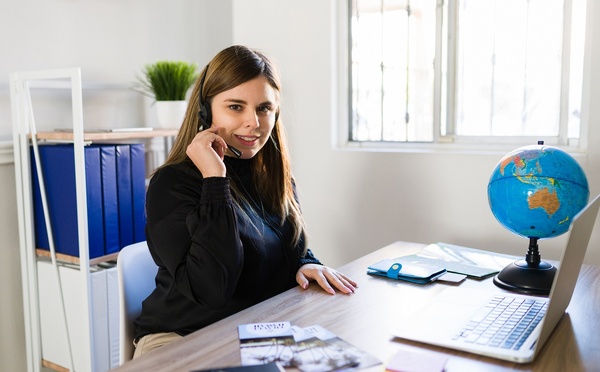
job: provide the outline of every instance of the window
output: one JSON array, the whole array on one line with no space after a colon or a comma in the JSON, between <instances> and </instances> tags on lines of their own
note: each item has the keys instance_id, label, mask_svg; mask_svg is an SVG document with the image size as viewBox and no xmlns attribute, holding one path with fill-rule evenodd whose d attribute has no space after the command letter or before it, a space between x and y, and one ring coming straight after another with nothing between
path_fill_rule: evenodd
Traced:
<instances>
[{"instance_id":1,"label":"window","mask_svg":"<svg viewBox=\"0 0 600 372\"><path fill-rule=\"evenodd\" d=\"M431 143L532 144L541 139L548 144L578 146L581 126L579 115L581 102L585 29L585 0L349 0L348 27L350 38L348 54L350 98L348 142L362 145L386 143Z\"/></svg>"}]
</instances>

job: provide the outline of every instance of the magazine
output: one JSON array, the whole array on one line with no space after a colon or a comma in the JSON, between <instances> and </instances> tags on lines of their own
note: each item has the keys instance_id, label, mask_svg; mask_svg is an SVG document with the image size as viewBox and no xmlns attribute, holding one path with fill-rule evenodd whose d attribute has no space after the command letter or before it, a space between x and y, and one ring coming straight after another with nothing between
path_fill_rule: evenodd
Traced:
<instances>
[{"instance_id":1,"label":"magazine","mask_svg":"<svg viewBox=\"0 0 600 372\"><path fill-rule=\"evenodd\" d=\"M399 257L393 260L402 264L426 264L444 267L447 271L466 275L470 277L479 278L483 278L497 273L506 266L519 259L519 257L496 253L477 249L438 242L427 246L416 254Z\"/></svg>"},{"instance_id":2,"label":"magazine","mask_svg":"<svg viewBox=\"0 0 600 372\"><path fill-rule=\"evenodd\" d=\"M364 368L376 365L381 363L377 358L355 347L319 325L311 325L313 326L303 328L293 327L296 344L295 363L298 369L304 372L335 371L335 370L355 368Z\"/></svg>"},{"instance_id":3,"label":"magazine","mask_svg":"<svg viewBox=\"0 0 600 372\"><path fill-rule=\"evenodd\" d=\"M240 343L241 363L243 366L278 362L284 367L292 367L293 363L294 353L293 349L295 342L292 329L290 322L285 321L283 322L259 323L244 324L238 326L238 334Z\"/></svg>"},{"instance_id":4,"label":"magazine","mask_svg":"<svg viewBox=\"0 0 600 372\"><path fill-rule=\"evenodd\" d=\"M268 363L256 365L240 366L230 366L218 368L211 368L209 369L195 370L191 372L285 372L285 370L279 363L273 362Z\"/></svg>"},{"instance_id":5,"label":"magazine","mask_svg":"<svg viewBox=\"0 0 600 372\"><path fill-rule=\"evenodd\" d=\"M293 326L288 322L279 322L277 323L261 323L245 324L238 327L242 365L250 365L277 362L286 368L294 368L304 372L321 372L334 371L342 369L361 368L372 366L381 363L377 358L351 345L323 327L316 325L304 328Z\"/></svg>"}]
</instances>

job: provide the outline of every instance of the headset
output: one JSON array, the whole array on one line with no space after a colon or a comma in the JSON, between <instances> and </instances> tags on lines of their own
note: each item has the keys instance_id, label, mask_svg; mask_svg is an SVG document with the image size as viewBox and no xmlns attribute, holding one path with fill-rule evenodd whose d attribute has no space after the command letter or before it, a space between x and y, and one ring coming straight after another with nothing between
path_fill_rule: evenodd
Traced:
<instances>
[{"instance_id":1,"label":"headset","mask_svg":"<svg viewBox=\"0 0 600 372\"><path fill-rule=\"evenodd\" d=\"M206 130L206 129L210 128L212 121L212 114L210 106L208 103L203 101L203 92L205 80L207 75L210 64L208 64L205 68L202 76L200 82L198 95L199 109L198 115L199 117L199 122L198 131ZM234 147L228 144L229 149L236 157L241 158L242 152ZM279 116L278 110L275 114L275 123L277 123Z\"/></svg>"}]
</instances>

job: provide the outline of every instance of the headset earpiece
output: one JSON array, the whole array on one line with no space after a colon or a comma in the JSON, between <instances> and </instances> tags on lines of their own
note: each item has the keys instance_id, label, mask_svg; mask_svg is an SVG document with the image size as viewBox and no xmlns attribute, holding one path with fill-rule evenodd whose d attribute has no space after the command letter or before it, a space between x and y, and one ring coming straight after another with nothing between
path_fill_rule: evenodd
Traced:
<instances>
[{"instance_id":1,"label":"headset earpiece","mask_svg":"<svg viewBox=\"0 0 600 372\"><path fill-rule=\"evenodd\" d=\"M199 119L200 123L199 124L199 131L204 130L210 128L212 121L212 115L210 105L203 101L202 96L204 87L204 83L207 73L209 65L207 65L205 69L202 77L200 82L198 98L199 102Z\"/></svg>"},{"instance_id":2,"label":"headset earpiece","mask_svg":"<svg viewBox=\"0 0 600 372\"><path fill-rule=\"evenodd\" d=\"M210 124L212 120L212 116L210 111L210 107L206 104L202 103L200 103L200 108L199 115L200 123L199 130L204 130L210 128Z\"/></svg>"}]
</instances>

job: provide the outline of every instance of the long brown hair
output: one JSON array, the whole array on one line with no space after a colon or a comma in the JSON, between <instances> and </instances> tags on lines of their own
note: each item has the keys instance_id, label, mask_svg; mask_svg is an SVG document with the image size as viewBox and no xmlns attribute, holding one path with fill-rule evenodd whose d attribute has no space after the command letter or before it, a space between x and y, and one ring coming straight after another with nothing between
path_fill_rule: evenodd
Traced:
<instances>
[{"instance_id":1,"label":"long brown hair","mask_svg":"<svg viewBox=\"0 0 600 372\"><path fill-rule=\"evenodd\" d=\"M171 150L163 166L189 161L186 151L199 129L200 94L204 104L210 105L214 96L260 76L265 77L276 92L279 100L281 89L279 74L274 64L264 55L258 51L242 46L237 45L229 47L218 53L200 73L192 91L184 120ZM250 160L255 182L255 186L269 210L279 215L282 225L287 219L291 224L294 231L292 246L296 246L304 236L305 224L295 195L285 131L277 112L275 124L269 139L261 150ZM235 200L244 199L233 179L231 185ZM249 212L240 207L242 214Z\"/></svg>"}]
</instances>

